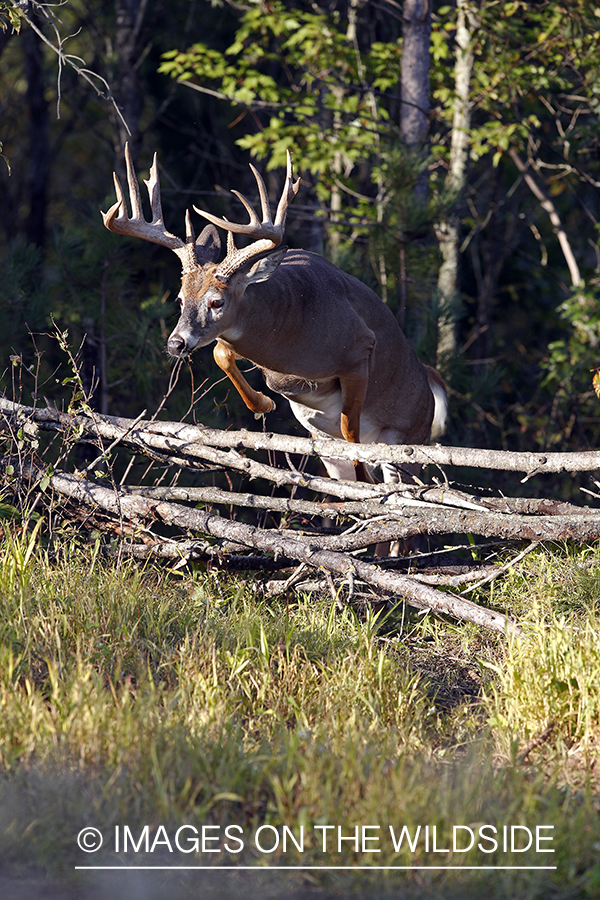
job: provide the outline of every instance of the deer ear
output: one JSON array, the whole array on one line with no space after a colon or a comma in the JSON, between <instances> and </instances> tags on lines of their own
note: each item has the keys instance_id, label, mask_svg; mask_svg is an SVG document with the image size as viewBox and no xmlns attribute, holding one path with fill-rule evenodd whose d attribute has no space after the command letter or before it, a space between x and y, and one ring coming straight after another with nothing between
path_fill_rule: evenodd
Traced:
<instances>
[{"instance_id":1,"label":"deer ear","mask_svg":"<svg viewBox=\"0 0 600 900\"><path fill-rule=\"evenodd\" d=\"M216 262L221 250L221 241L217 229L211 224L206 226L198 237L195 243L195 253L198 264L202 266L210 262Z\"/></svg>"},{"instance_id":2,"label":"deer ear","mask_svg":"<svg viewBox=\"0 0 600 900\"><path fill-rule=\"evenodd\" d=\"M279 266L288 250L288 246L283 246L271 251L253 264L249 269L245 275L246 284L253 284L263 282L267 280L272 276Z\"/></svg>"}]
</instances>

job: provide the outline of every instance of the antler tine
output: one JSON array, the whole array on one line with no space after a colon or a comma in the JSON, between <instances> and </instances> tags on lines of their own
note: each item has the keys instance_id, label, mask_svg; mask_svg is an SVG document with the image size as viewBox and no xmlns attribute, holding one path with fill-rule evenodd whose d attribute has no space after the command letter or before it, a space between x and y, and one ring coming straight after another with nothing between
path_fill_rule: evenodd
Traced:
<instances>
[{"instance_id":1,"label":"antler tine","mask_svg":"<svg viewBox=\"0 0 600 900\"><path fill-rule=\"evenodd\" d=\"M261 204L263 219L263 223L272 224L272 221L270 207L267 190L263 178L255 167L250 163L250 168L254 175L257 183Z\"/></svg>"},{"instance_id":2,"label":"antler tine","mask_svg":"<svg viewBox=\"0 0 600 900\"><path fill-rule=\"evenodd\" d=\"M300 186L301 180L300 176L294 183L293 178L292 157L289 150L287 150L287 166L286 179L280 200L277 209L275 220L275 227L284 228L289 204L297 194Z\"/></svg>"},{"instance_id":3,"label":"antler tine","mask_svg":"<svg viewBox=\"0 0 600 900\"><path fill-rule=\"evenodd\" d=\"M150 200L152 216L152 225L160 224L163 225L163 217L161 196L157 162L157 153L154 153L153 162L149 172L149 179L144 181L148 194ZM134 183L137 188L137 178L134 171ZM140 207L140 216L143 220L143 214Z\"/></svg>"},{"instance_id":4,"label":"antler tine","mask_svg":"<svg viewBox=\"0 0 600 900\"><path fill-rule=\"evenodd\" d=\"M167 231L163 222L156 153L150 172L150 178L145 182L149 195L153 220L148 223L143 214L138 183L128 144L125 144L125 155L128 186L133 216L129 218L124 194L117 176L114 172L114 179L117 202L105 213L101 213L106 228L116 233L131 236L135 236L172 249L180 258L184 266L193 264L193 260L188 260L188 251L184 242Z\"/></svg>"},{"instance_id":5,"label":"antler tine","mask_svg":"<svg viewBox=\"0 0 600 900\"><path fill-rule=\"evenodd\" d=\"M244 206L249 214L250 222L245 227L249 229L256 229L261 227L261 224L272 224L270 213L266 222L261 223L254 209L245 196L236 190L230 190L240 201Z\"/></svg>"},{"instance_id":6,"label":"antler tine","mask_svg":"<svg viewBox=\"0 0 600 900\"><path fill-rule=\"evenodd\" d=\"M117 202L110 207L107 213L101 212L104 224L107 229L117 233L121 233L118 224L120 220L126 220L126 207L124 195L117 175L113 171L113 181L117 198ZM117 216L122 209L123 213Z\"/></svg>"},{"instance_id":7,"label":"antler tine","mask_svg":"<svg viewBox=\"0 0 600 900\"><path fill-rule=\"evenodd\" d=\"M231 191L243 205L248 213L250 221L245 224L233 223L224 218L219 218L194 206L195 211L213 224L222 228L231 233L245 234L258 240L267 239L276 247L282 242L288 205L296 194L300 185L300 178L294 184L293 179L291 154L287 151L287 173L282 195L277 208L276 218L274 224L271 214L266 186L260 174L252 164L249 164L257 182L263 218L260 222L254 209L246 197L236 190Z\"/></svg>"},{"instance_id":8,"label":"antler tine","mask_svg":"<svg viewBox=\"0 0 600 900\"><path fill-rule=\"evenodd\" d=\"M125 143L125 158L127 175L127 179L132 209L132 220L143 220L140 192L136 172L132 160L128 142ZM150 191L150 184L152 181L152 169L150 172L150 181L146 183L150 197L152 198ZM152 211L154 214L154 207Z\"/></svg>"},{"instance_id":9,"label":"antler tine","mask_svg":"<svg viewBox=\"0 0 600 900\"><path fill-rule=\"evenodd\" d=\"M227 231L241 234L245 234L257 238L265 237L272 240L277 237L277 233L272 224L260 222L255 212L247 200L240 194L236 191L232 191L245 206L250 216L250 222L246 224L234 223L199 209L194 205L193 207L196 212L211 223L222 228Z\"/></svg>"},{"instance_id":10,"label":"antler tine","mask_svg":"<svg viewBox=\"0 0 600 900\"><path fill-rule=\"evenodd\" d=\"M110 210L122 210L122 215L127 215L127 208L123 191L118 177L115 171L113 174L113 179L117 200L117 204L112 206ZM110 212L102 215L108 216Z\"/></svg>"},{"instance_id":11,"label":"antler tine","mask_svg":"<svg viewBox=\"0 0 600 900\"><path fill-rule=\"evenodd\" d=\"M191 217L189 209L187 209L185 217L186 233L186 243L194 243L195 239L195 234L193 226L191 221Z\"/></svg>"}]
</instances>

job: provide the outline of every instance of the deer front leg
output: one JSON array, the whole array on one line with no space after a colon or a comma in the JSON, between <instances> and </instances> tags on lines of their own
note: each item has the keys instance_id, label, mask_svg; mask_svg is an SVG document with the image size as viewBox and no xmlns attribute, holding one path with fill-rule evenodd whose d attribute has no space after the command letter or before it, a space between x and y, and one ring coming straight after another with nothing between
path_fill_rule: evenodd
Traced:
<instances>
[{"instance_id":1,"label":"deer front leg","mask_svg":"<svg viewBox=\"0 0 600 900\"><path fill-rule=\"evenodd\" d=\"M360 443L360 417L368 388L368 369L366 365L364 370L340 379L340 383L342 395L342 409L340 423L340 428L344 439L350 443ZM369 482L372 480L368 475L363 462L354 461L356 481Z\"/></svg>"},{"instance_id":2,"label":"deer front leg","mask_svg":"<svg viewBox=\"0 0 600 900\"><path fill-rule=\"evenodd\" d=\"M275 409L275 403L263 394L254 390L248 383L237 367L236 362L236 355L233 349L227 347L218 340L213 352L215 361L221 370L229 377L248 409L257 414L265 414Z\"/></svg>"}]
</instances>

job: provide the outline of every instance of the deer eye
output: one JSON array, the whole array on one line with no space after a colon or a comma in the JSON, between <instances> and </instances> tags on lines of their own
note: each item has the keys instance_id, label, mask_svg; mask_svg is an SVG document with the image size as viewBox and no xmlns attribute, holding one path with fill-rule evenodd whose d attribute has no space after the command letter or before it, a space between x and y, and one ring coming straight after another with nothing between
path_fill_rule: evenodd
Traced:
<instances>
[{"instance_id":1,"label":"deer eye","mask_svg":"<svg viewBox=\"0 0 600 900\"><path fill-rule=\"evenodd\" d=\"M208 300L208 309L218 309L222 307L224 302L222 298L218 297L214 297Z\"/></svg>"}]
</instances>

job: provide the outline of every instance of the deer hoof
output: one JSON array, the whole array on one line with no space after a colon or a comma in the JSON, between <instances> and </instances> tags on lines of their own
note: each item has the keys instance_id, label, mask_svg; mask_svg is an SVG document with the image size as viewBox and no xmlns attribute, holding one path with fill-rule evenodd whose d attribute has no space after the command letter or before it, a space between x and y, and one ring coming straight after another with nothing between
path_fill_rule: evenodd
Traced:
<instances>
[{"instance_id":1,"label":"deer hoof","mask_svg":"<svg viewBox=\"0 0 600 900\"><path fill-rule=\"evenodd\" d=\"M273 411L276 409L276 405L274 401L269 398L265 397L262 395L265 402L265 405L269 404L267 408L262 411L254 413L254 418L258 420L268 413Z\"/></svg>"}]
</instances>

